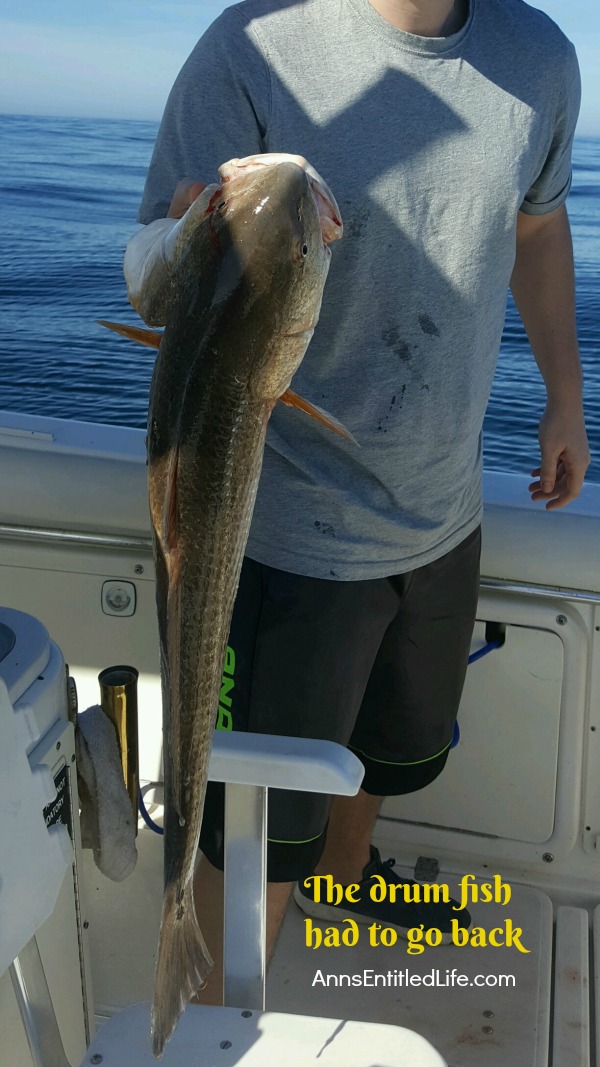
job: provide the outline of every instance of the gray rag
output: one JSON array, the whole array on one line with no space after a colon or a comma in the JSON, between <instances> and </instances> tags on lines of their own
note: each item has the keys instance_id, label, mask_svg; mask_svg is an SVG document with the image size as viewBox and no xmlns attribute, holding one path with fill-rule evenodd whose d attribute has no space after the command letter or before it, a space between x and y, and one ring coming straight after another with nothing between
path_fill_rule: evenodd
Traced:
<instances>
[{"instance_id":1,"label":"gray rag","mask_svg":"<svg viewBox=\"0 0 600 1067\"><path fill-rule=\"evenodd\" d=\"M83 848L92 848L96 865L104 875L114 881L122 881L132 873L137 861L134 821L131 804L124 782L117 736L114 726L98 704L78 714L75 737L80 803L80 828Z\"/></svg>"}]
</instances>

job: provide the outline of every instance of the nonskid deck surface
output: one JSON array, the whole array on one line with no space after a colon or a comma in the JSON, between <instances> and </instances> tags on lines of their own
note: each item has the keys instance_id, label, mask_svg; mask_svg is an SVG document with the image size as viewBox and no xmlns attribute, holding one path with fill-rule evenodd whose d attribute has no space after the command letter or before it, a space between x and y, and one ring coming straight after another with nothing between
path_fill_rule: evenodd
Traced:
<instances>
[{"instance_id":1,"label":"nonskid deck surface","mask_svg":"<svg viewBox=\"0 0 600 1067\"><path fill-rule=\"evenodd\" d=\"M553 905L546 893L511 883L512 896L508 905L493 902L470 905L474 925L488 931L504 927L507 919L522 930L521 944L530 951L511 948L441 946L416 955L407 953L405 940L390 948L370 946L368 927L362 926L356 947L306 948L305 917L291 901L269 974L267 986L267 1010L395 1024L410 1028L428 1039L452 1067L587 1067L589 1063L588 916L583 909L566 907L558 909L556 960L552 979ZM160 838L145 829L138 836L139 863L133 875L119 886L111 885L86 861L86 885L90 908L95 997L99 1014L109 1014L130 1003L151 999L160 899ZM390 985L335 985L335 976L350 975L368 982L391 972ZM441 873L438 882L448 882L451 893L457 894L457 882ZM428 985L411 984L410 975L425 977ZM495 984L474 985L480 974ZM400 876L411 877L412 871L398 869ZM458 985L458 975L466 976L467 985ZM501 986L499 975L514 976L514 982L503 979ZM324 930L330 924L314 922Z\"/></svg>"},{"instance_id":2,"label":"nonskid deck surface","mask_svg":"<svg viewBox=\"0 0 600 1067\"><path fill-rule=\"evenodd\" d=\"M526 954L513 945L509 948L440 946L416 955L407 953L407 942L399 939L394 947L370 947L368 927L362 927L356 947L305 948L305 918L295 905L290 906L269 976L266 1002L274 1010L392 1023L413 1029L428 1039L452 1067L505 1067L510 1063L525 1067L540 1067L548 1063L548 1030L552 959L552 904L546 895L530 888L514 887L509 905L494 903L472 905L473 925L487 930L505 927L507 917L523 930L522 945L529 950ZM351 981L377 984L347 986L349 975ZM486 981L499 984L477 986ZM419 978L427 984L414 984Z\"/></svg>"}]
</instances>

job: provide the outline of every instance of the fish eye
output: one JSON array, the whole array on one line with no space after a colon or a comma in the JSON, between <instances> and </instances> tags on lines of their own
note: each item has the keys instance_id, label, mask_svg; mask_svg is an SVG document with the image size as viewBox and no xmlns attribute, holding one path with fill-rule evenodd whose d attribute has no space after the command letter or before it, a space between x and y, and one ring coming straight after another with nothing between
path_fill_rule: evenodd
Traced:
<instances>
[{"instance_id":1,"label":"fish eye","mask_svg":"<svg viewBox=\"0 0 600 1067\"><path fill-rule=\"evenodd\" d=\"M305 257L308 255L308 244L304 243L301 250L302 252L302 256Z\"/></svg>"}]
</instances>

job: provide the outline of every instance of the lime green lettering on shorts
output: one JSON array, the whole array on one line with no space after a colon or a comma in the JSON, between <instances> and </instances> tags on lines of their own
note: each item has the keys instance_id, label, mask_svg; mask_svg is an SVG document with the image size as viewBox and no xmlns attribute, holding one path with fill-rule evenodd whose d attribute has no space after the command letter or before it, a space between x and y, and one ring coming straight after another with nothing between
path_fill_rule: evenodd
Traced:
<instances>
[{"instance_id":1,"label":"lime green lettering on shorts","mask_svg":"<svg viewBox=\"0 0 600 1067\"><path fill-rule=\"evenodd\" d=\"M224 705L230 708L232 704L232 699L229 694L232 689L234 689L235 685L233 678L227 677L225 674L222 679L220 694L220 704Z\"/></svg>"},{"instance_id":2,"label":"lime green lettering on shorts","mask_svg":"<svg viewBox=\"0 0 600 1067\"><path fill-rule=\"evenodd\" d=\"M231 711L232 703L232 696L230 695L235 687L234 675L235 667L235 654L233 649L227 646L224 665L224 672L222 678L216 725L217 730L231 731L233 728L233 720Z\"/></svg>"}]
</instances>

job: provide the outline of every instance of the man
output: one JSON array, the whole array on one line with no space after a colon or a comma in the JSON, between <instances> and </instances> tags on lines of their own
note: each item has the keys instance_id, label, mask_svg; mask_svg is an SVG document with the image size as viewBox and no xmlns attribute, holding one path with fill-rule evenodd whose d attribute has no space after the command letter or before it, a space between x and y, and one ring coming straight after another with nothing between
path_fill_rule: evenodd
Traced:
<instances>
[{"instance_id":1,"label":"man","mask_svg":"<svg viewBox=\"0 0 600 1067\"><path fill-rule=\"evenodd\" d=\"M565 202L570 182L570 152L580 98L574 49L548 17L516 0L245 0L216 19L186 63L169 98L146 185L140 221L182 213L223 161L260 152L299 152L325 177L340 205L346 233L334 252L319 325L293 387L340 418L362 445L358 450L278 406L271 420L264 466L230 637L231 704L220 708L218 726L329 738L349 745L365 763L364 788L356 799L335 799L328 817L328 799L277 792L270 797L268 945L274 941L293 884L313 871L329 874L343 884L360 883L376 872L393 881L390 862L383 863L370 842L382 797L420 789L439 775L447 759L464 677L477 600L481 507L481 428L501 336L507 286L512 290L546 386L548 401L540 426L541 465L533 474L531 496L553 510L578 495L590 459L582 414L581 375L575 332L572 253ZM197 890L210 949L219 958L222 920L222 789L212 784L207 798ZM356 913L405 930L418 924L449 930L449 905L373 905L365 893ZM342 917L333 905L316 904L309 891L297 885L295 899L311 916ZM202 999L218 1003L220 968Z\"/></svg>"}]
</instances>

